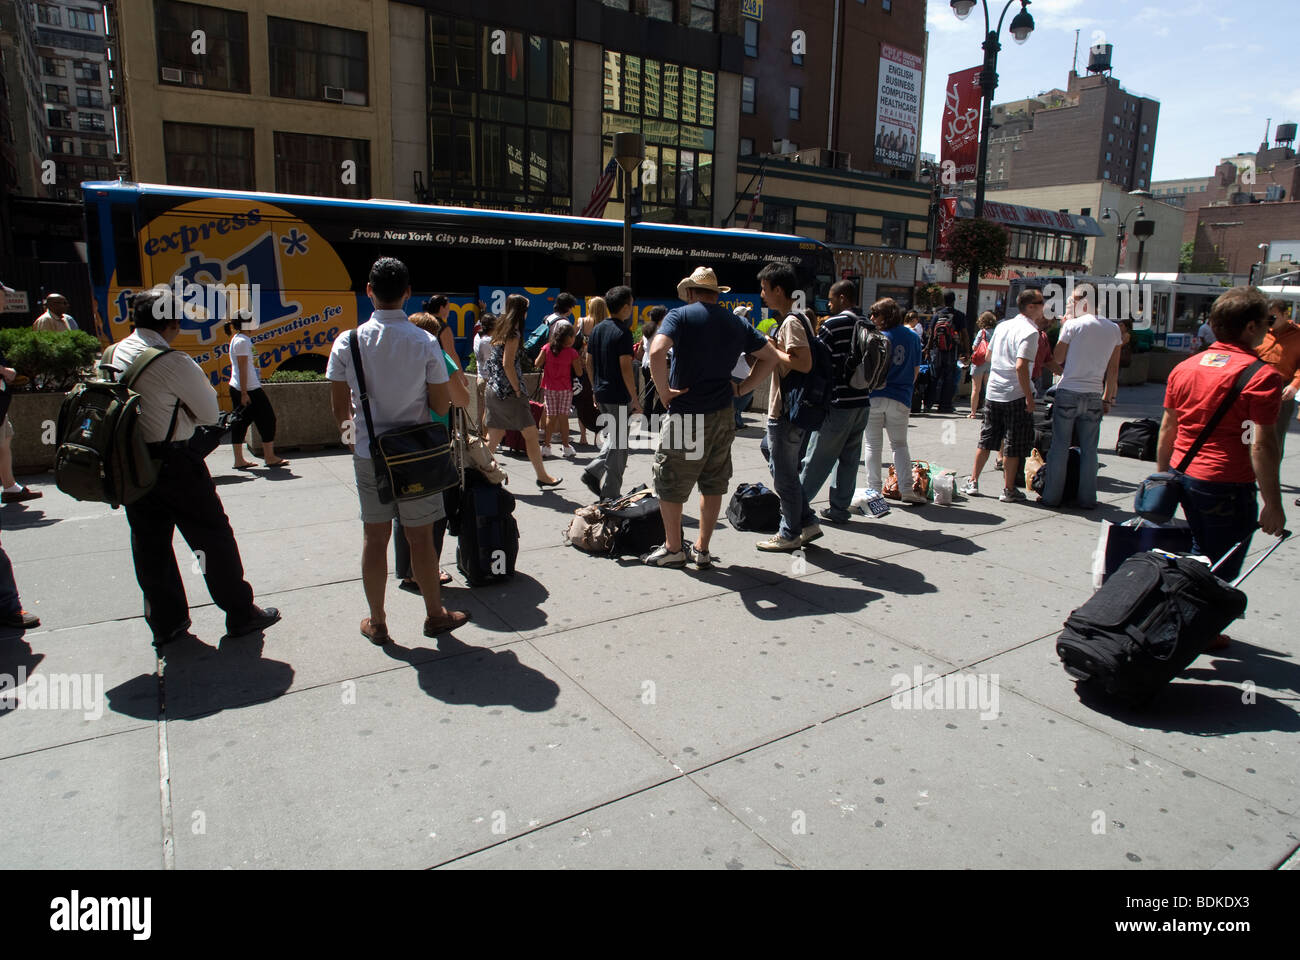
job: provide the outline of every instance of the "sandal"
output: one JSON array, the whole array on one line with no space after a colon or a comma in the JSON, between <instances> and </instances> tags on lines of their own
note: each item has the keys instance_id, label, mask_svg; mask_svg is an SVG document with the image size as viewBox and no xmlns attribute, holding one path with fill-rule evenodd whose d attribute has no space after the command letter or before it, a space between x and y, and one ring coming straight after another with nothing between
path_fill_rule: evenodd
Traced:
<instances>
[{"instance_id":1,"label":"sandal","mask_svg":"<svg viewBox=\"0 0 1300 960\"><path fill-rule=\"evenodd\" d=\"M381 646L391 641L385 623L376 624L369 618L364 618L360 624L360 633L373 644Z\"/></svg>"}]
</instances>

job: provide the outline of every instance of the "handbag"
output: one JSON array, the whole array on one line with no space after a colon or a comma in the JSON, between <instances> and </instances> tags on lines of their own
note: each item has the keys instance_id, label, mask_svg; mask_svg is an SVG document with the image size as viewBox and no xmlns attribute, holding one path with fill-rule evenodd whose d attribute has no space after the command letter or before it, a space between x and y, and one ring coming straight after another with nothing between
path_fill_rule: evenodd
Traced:
<instances>
[{"instance_id":1,"label":"handbag","mask_svg":"<svg viewBox=\"0 0 1300 960\"><path fill-rule=\"evenodd\" d=\"M972 352L971 359L971 364L974 368L981 366L988 361L989 348L989 344L987 339L981 330L980 338Z\"/></svg>"},{"instance_id":2,"label":"handbag","mask_svg":"<svg viewBox=\"0 0 1300 960\"><path fill-rule=\"evenodd\" d=\"M1165 471L1152 474L1142 481L1135 495L1134 510L1141 518L1159 524L1166 524L1172 519L1180 501L1181 479L1195 456L1209 438L1255 374L1265 364L1260 359L1244 368L1224 399L1174 471Z\"/></svg>"},{"instance_id":3,"label":"handbag","mask_svg":"<svg viewBox=\"0 0 1300 960\"><path fill-rule=\"evenodd\" d=\"M370 440L369 448L375 475L378 496L381 503L417 499L438 493L460 484L461 477L446 426L429 420L418 424L397 427L375 436L357 335L354 331L350 344L357 380L358 390Z\"/></svg>"},{"instance_id":4,"label":"handbag","mask_svg":"<svg viewBox=\"0 0 1300 960\"><path fill-rule=\"evenodd\" d=\"M232 410L221 413L215 425L197 425L189 443L190 449L205 458L223 444L232 440L231 434L235 428L247 425L253 419L251 406L242 406Z\"/></svg>"}]
</instances>

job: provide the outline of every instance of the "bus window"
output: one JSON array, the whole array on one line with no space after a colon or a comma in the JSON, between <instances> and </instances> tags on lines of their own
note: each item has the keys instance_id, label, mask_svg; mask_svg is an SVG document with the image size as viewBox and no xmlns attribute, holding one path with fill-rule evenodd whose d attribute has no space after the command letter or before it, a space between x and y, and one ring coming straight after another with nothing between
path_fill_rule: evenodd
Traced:
<instances>
[{"instance_id":1,"label":"bus window","mask_svg":"<svg viewBox=\"0 0 1300 960\"><path fill-rule=\"evenodd\" d=\"M99 206L94 203L87 203L85 207L85 235L90 244L90 249L97 249L101 240ZM104 272L104 258L99 256L91 256L90 265L93 286L99 287L106 285L107 279Z\"/></svg>"},{"instance_id":2,"label":"bus window","mask_svg":"<svg viewBox=\"0 0 1300 960\"><path fill-rule=\"evenodd\" d=\"M116 266L116 278L118 287L141 286L143 281L138 239L138 230L134 219L132 206L115 204L112 209L111 218Z\"/></svg>"}]
</instances>

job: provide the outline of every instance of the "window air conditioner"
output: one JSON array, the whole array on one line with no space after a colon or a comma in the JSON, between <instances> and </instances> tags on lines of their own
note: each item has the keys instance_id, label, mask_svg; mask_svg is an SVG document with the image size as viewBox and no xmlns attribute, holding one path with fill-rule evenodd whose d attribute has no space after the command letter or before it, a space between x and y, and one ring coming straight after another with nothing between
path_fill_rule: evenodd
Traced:
<instances>
[{"instance_id":1,"label":"window air conditioner","mask_svg":"<svg viewBox=\"0 0 1300 960\"><path fill-rule=\"evenodd\" d=\"M183 82L183 74L180 69L167 67L161 68L161 77L164 82L179 84Z\"/></svg>"},{"instance_id":2,"label":"window air conditioner","mask_svg":"<svg viewBox=\"0 0 1300 960\"><path fill-rule=\"evenodd\" d=\"M344 100L344 88L334 87L326 85L324 89L323 99L327 101L342 103Z\"/></svg>"}]
</instances>

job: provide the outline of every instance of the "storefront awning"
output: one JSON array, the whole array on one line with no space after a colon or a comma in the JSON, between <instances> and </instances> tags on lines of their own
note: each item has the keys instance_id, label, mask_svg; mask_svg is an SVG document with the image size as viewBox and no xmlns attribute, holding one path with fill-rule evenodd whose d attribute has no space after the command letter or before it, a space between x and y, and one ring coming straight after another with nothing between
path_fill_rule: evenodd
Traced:
<instances>
[{"instance_id":1,"label":"storefront awning","mask_svg":"<svg viewBox=\"0 0 1300 960\"><path fill-rule=\"evenodd\" d=\"M1006 226L1040 230L1084 236L1103 237L1103 229L1092 217L1006 203L986 199L982 218ZM974 217L974 200L970 198L960 198L957 204L957 216L967 218Z\"/></svg>"}]
</instances>

